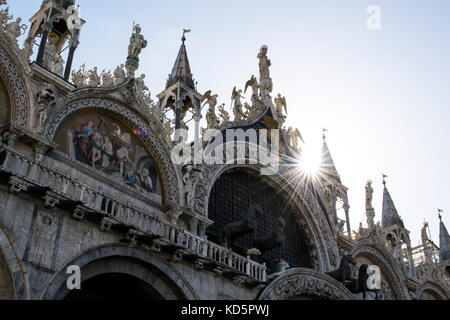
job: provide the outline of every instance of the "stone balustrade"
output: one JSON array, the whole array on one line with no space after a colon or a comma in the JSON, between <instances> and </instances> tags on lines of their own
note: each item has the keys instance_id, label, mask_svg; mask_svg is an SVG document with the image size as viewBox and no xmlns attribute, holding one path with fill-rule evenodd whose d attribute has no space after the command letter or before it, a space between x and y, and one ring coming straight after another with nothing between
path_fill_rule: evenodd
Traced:
<instances>
[{"instance_id":1,"label":"stone balustrade","mask_svg":"<svg viewBox=\"0 0 450 320\"><path fill-rule=\"evenodd\" d=\"M266 281L266 266L239 255L230 250L195 235L166 221L153 212L147 212L130 204L122 201L102 190L94 188L76 178L34 160L8 146L0 144L0 170L9 173L13 176L21 179L22 183L15 187L16 191L22 190L27 191L27 186L50 188L50 192L62 195L66 198L75 202L81 203L84 209L99 213L118 223L123 224L151 235L160 237L161 241L177 246L188 254L197 256L201 259L206 259L215 263L222 269L230 269L262 282Z\"/></svg>"}]
</instances>

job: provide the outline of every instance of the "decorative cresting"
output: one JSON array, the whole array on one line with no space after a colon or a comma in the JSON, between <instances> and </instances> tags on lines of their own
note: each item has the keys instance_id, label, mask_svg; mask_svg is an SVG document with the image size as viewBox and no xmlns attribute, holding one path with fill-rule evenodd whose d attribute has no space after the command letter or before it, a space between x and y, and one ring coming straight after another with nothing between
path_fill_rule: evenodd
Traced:
<instances>
[{"instance_id":1,"label":"decorative cresting","mask_svg":"<svg viewBox=\"0 0 450 320\"><path fill-rule=\"evenodd\" d=\"M315 299L342 300L355 300L355 297L340 283L328 276L321 274L309 269L299 268L295 268L285 272L275 279L265 288L259 296L259 300L290 300L301 299L302 297Z\"/></svg>"},{"instance_id":2,"label":"decorative cresting","mask_svg":"<svg viewBox=\"0 0 450 320\"><path fill-rule=\"evenodd\" d=\"M6 48L11 47L11 43L8 43L4 36L0 34L0 77L2 77L7 87L10 94L12 115L11 116L11 122L24 126L26 126L29 112L29 102L26 87L18 70L17 65L20 63L15 63L8 54L8 50L3 49Z\"/></svg>"},{"instance_id":3,"label":"decorative cresting","mask_svg":"<svg viewBox=\"0 0 450 320\"><path fill-rule=\"evenodd\" d=\"M153 131L144 120L126 107L116 102L107 99L99 98L83 98L64 105L56 110L51 116L48 122L45 132L45 137L52 141L57 130L65 118L78 111L85 109L97 109L110 111L123 117L127 120L132 123L134 127L149 133L141 140L144 144L152 153L155 158L155 163L160 171L161 180L163 187L164 201L165 205L170 204L180 203L182 198L180 194L179 181L176 171L171 161L170 151L165 148Z\"/></svg>"},{"instance_id":4,"label":"decorative cresting","mask_svg":"<svg viewBox=\"0 0 450 320\"><path fill-rule=\"evenodd\" d=\"M356 260L358 256L362 256L367 258L380 267L380 270L385 274L397 300L407 300L407 289L404 283L404 276L398 265L389 258L390 254L386 249L381 248L376 245L372 245L360 244L352 251L353 255Z\"/></svg>"},{"instance_id":5,"label":"decorative cresting","mask_svg":"<svg viewBox=\"0 0 450 320\"><path fill-rule=\"evenodd\" d=\"M280 174L275 174L268 177L276 186L284 186L286 195L297 194L299 197L289 196L298 210L304 214L298 217L302 224L302 228L306 233L311 260L313 262L315 270L323 272L330 271L338 262L339 256L336 241L334 241L333 235L326 218L311 193L307 191L304 196L299 195L295 190L290 189L289 185L286 186L286 182ZM214 185L221 175L232 169L244 169L259 170L264 166L260 164L253 165L229 164L227 165L214 165L202 166L202 180L198 183L195 196L195 200L196 210L206 217L208 213L209 197Z\"/></svg>"}]
</instances>

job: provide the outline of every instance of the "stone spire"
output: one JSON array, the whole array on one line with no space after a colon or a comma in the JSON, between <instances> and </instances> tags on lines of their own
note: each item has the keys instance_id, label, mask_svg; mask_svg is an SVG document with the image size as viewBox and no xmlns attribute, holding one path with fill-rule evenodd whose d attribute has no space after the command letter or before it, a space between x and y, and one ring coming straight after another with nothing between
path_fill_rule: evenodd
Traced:
<instances>
[{"instance_id":1,"label":"stone spire","mask_svg":"<svg viewBox=\"0 0 450 320\"><path fill-rule=\"evenodd\" d=\"M448 232L442 220L442 218L441 214L442 210L439 210L440 228L440 252L439 259L440 257L440 262L446 261L446 260L450 259L450 237Z\"/></svg>"},{"instance_id":2,"label":"stone spire","mask_svg":"<svg viewBox=\"0 0 450 320\"><path fill-rule=\"evenodd\" d=\"M332 179L341 184L341 179L338 172L336 168L330 152L326 142L326 137L325 133L326 131L324 128L323 137L322 159L321 162L321 170L324 174L324 175L330 179Z\"/></svg>"},{"instance_id":3,"label":"stone spire","mask_svg":"<svg viewBox=\"0 0 450 320\"><path fill-rule=\"evenodd\" d=\"M399 215L388 190L386 186L386 181L383 179L384 190L383 195L382 219L382 225L383 227L387 227L395 225L398 225L404 228L404 224L402 220Z\"/></svg>"},{"instance_id":4,"label":"stone spire","mask_svg":"<svg viewBox=\"0 0 450 320\"><path fill-rule=\"evenodd\" d=\"M188 58L185 44L186 38L184 34L187 31L185 30L182 37L182 43L170 75L167 81L166 89L178 82L182 82L190 88L195 90L195 85Z\"/></svg>"}]
</instances>

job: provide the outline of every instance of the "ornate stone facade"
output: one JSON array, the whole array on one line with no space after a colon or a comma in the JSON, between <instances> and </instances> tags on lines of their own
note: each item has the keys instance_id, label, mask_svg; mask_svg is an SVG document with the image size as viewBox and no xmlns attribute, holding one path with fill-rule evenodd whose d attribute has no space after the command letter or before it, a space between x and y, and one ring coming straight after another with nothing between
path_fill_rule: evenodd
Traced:
<instances>
[{"instance_id":1,"label":"ornate stone facade","mask_svg":"<svg viewBox=\"0 0 450 320\"><path fill-rule=\"evenodd\" d=\"M418 277L407 273L388 247L378 227L371 223L371 228L357 237L350 233L349 219L338 221L335 204L342 199L348 215L347 189L342 183L335 169L322 188L304 181L293 184L288 161L283 160L278 173L258 179L253 187L266 186L276 189L285 188L279 197L291 207L286 221L292 221L302 234L304 261L310 261L308 269L301 265L286 265L286 251L280 250L279 260L269 261L250 250L239 254L232 243L227 246L208 238L207 230L212 225L224 224L219 215L213 221L210 216L212 191L220 179L229 172L259 171L269 166L260 162L249 163L249 152L244 155L246 163L213 164L177 163L172 156L179 139L171 133L186 126L188 110L193 114L194 143L185 145L193 152L200 137L201 101L209 104L207 129L215 129L224 136L227 129L251 130L281 129L287 116L286 99L280 95L273 101L268 46L263 46L258 55L260 78L252 76L246 87L251 87L251 105L243 106L237 97L242 91L233 90L237 116L233 122L223 104L219 108L221 120L215 115L218 96L209 91L204 95L197 93L187 57L184 34L178 57L165 89L154 103L144 81L145 75L134 77L139 65L139 54L148 45L138 24L134 29L127 59L113 73L104 71L99 75L96 67L87 73L84 66L71 74L71 65L59 66L58 70L42 67L45 56L45 33L52 28L51 19L42 31L44 40L35 62L28 63L24 54L42 24L33 24L23 49L6 34L5 23L0 26L0 75L5 86L2 96L10 97L8 106L1 105L11 116L1 124L0 168L0 299L59 299L88 298L85 291L69 291L66 285L68 266L79 265L83 276L82 287L94 288L97 280L108 279L119 285L118 291L150 294L144 298L165 299L361 299L360 295L351 293L350 289L324 273L338 268L343 255L350 252L359 264L372 263L380 266L387 290L385 296L394 299L449 299L448 264L424 266ZM301 131L290 128L280 135L282 157L301 156ZM221 195L215 202L239 216L249 208L240 208L243 202ZM61 2L46 1L36 18L45 17L51 7L62 12ZM71 38L69 59L78 45L79 33L66 30L66 36ZM270 227L277 217L265 216L257 219ZM58 55L62 45L53 43L52 47ZM268 270L271 263L280 266L280 270ZM97 296L107 297L111 293L96 291ZM226 152L237 153L236 145ZM288 233L286 244L293 243ZM212 140L201 146L207 149ZM333 162L329 154L327 165Z\"/></svg>"}]
</instances>

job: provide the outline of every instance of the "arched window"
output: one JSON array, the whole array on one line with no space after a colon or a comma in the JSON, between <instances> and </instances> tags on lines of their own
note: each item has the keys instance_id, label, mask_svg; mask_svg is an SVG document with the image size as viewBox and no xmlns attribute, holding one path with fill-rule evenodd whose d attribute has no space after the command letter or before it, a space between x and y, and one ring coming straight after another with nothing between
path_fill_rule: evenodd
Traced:
<instances>
[{"instance_id":1,"label":"arched window","mask_svg":"<svg viewBox=\"0 0 450 320\"><path fill-rule=\"evenodd\" d=\"M297 222L295 215L299 214L287 200L290 195L270 185L253 172L241 170L223 174L216 182L211 193L209 203L209 218L215 222L207 231L208 238L215 242L219 241L218 237L227 223L237 221L245 217L247 210L251 203L257 204L263 209L256 212L257 227L256 236L268 235L272 232L275 221L282 215L286 221L285 234L285 249L281 257L292 267L303 267L310 268L311 264L308 251L306 246L304 233ZM237 239L231 249L236 252L245 256L247 250L251 244L250 234ZM273 271L275 267L273 263L277 257L277 249L272 249L256 259L260 262L266 262L269 269Z\"/></svg>"}]
</instances>

